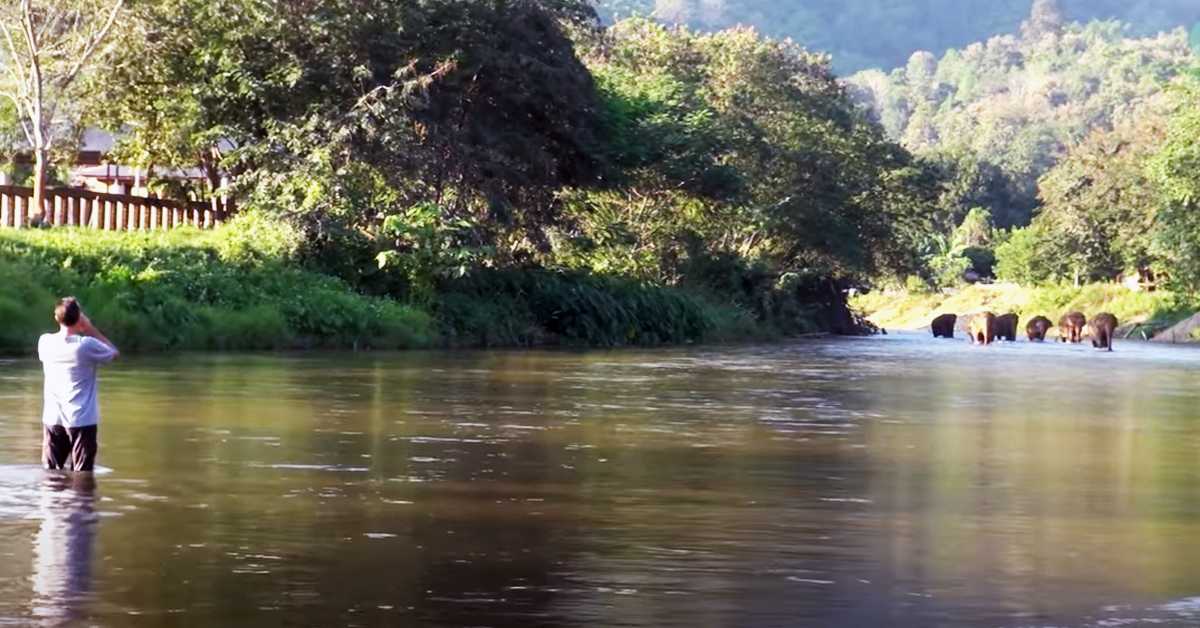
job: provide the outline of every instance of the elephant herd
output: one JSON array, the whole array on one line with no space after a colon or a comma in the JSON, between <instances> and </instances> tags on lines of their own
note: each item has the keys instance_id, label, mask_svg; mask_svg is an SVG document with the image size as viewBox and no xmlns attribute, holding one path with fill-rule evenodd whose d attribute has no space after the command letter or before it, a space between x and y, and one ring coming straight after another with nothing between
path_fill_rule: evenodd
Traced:
<instances>
[{"instance_id":1,"label":"elephant herd","mask_svg":"<svg viewBox=\"0 0 1200 628\"><path fill-rule=\"evenodd\" d=\"M1090 320L1081 312L1071 312L1060 317L1057 327L1059 342L1080 343L1086 335L1090 338L1093 347L1112 351L1113 337L1119 321L1112 313L1099 313ZM997 340L1016 341L1019 319L1018 314L1010 313L998 316L989 311L966 316L966 330L972 344L988 345ZM1029 341L1042 342L1054 326L1050 319L1043 316L1036 316L1026 323L1025 332ZM944 314L933 319L931 326L934 338L953 338L959 318L956 314Z\"/></svg>"}]
</instances>

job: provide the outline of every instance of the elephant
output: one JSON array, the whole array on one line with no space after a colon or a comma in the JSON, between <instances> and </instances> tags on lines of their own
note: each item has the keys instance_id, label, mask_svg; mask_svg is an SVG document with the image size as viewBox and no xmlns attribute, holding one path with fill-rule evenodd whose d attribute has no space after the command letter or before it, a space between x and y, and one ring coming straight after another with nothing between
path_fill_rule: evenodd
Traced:
<instances>
[{"instance_id":1,"label":"elephant","mask_svg":"<svg viewBox=\"0 0 1200 628\"><path fill-rule=\"evenodd\" d=\"M1036 316L1027 323L1026 330L1028 341L1044 342L1046 334L1053 326L1053 323L1047 318L1043 316Z\"/></svg>"},{"instance_id":2,"label":"elephant","mask_svg":"<svg viewBox=\"0 0 1200 628\"><path fill-rule=\"evenodd\" d=\"M991 312L984 312L972 316L969 322L968 327L969 337L972 344L977 344L989 345L996 339L996 316Z\"/></svg>"},{"instance_id":3,"label":"elephant","mask_svg":"<svg viewBox=\"0 0 1200 628\"><path fill-rule=\"evenodd\" d=\"M1071 312L1061 317L1058 324L1059 330L1059 341L1064 342L1079 343L1082 339L1082 334L1087 323L1085 315L1079 312Z\"/></svg>"},{"instance_id":4,"label":"elephant","mask_svg":"<svg viewBox=\"0 0 1200 628\"><path fill-rule=\"evenodd\" d=\"M1088 324L1088 330L1093 347L1099 349L1106 349L1111 353L1115 330L1118 325L1118 320L1112 313L1102 313L1094 316Z\"/></svg>"},{"instance_id":5,"label":"elephant","mask_svg":"<svg viewBox=\"0 0 1200 628\"><path fill-rule=\"evenodd\" d=\"M995 334L997 338L1006 340L1012 342L1016 341L1019 319L1018 315L1014 313L1009 313L996 317L996 330Z\"/></svg>"},{"instance_id":6,"label":"elephant","mask_svg":"<svg viewBox=\"0 0 1200 628\"><path fill-rule=\"evenodd\" d=\"M943 314L934 318L931 324L931 328L934 338L944 337L953 339L955 326L958 316L952 313L950 314Z\"/></svg>"}]
</instances>

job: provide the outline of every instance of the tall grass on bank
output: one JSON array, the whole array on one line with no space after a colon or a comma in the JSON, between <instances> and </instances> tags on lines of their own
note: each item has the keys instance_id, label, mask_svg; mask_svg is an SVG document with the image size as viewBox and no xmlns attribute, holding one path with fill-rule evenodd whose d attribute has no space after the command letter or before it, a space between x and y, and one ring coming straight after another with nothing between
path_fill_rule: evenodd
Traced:
<instances>
[{"instance_id":1,"label":"tall grass on bank","mask_svg":"<svg viewBox=\"0 0 1200 628\"><path fill-rule=\"evenodd\" d=\"M1025 319L1042 314L1057 322L1059 316L1070 311L1080 311L1090 315L1102 312L1112 312L1123 324L1138 323L1154 328L1166 327L1194 313L1200 305L1191 299L1166 291L1132 291L1120 284L1090 284L1082 286L1048 286L1030 287L1004 283L977 284L949 293L930 293L879 291L855 297L850 305L866 315L872 322L885 328L918 329L926 327L934 316L944 313L967 314L987 310L997 313L1015 312Z\"/></svg>"},{"instance_id":2,"label":"tall grass on bank","mask_svg":"<svg viewBox=\"0 0 1200 628\"><path fill-rule=\"evenodd\" d=\"M312 263L302 264L300 235L282 223L250 213L213 232L183 228L164 233L118 233L65 229L0 232L0 353L28 353L39 334L55 328L50 313L57 297L74 294L97 323L126 350L261 350L299 348L361 348L394 349L434 346L529 346L536 345L611 346L675 344L771 337L775 332L741 307L688 290L587 273L533 269L479 271L464 278L442 281L428 312L385 295L367 296Z\"/></svg>"},{"instance_id":3,"label":"tall grass on bank","mask_svg":"<svg viewBox=\"0 0 1200 628\"><path fill-rule=\"evenodd\" d=\"M479 346L556 344L598 346L653 345L754 338L762 332L748 312L677 288L663 287L626 279L575 272L524 269L482 272L445 284L440 288L436 314L450 344Z\"/></svg>"},{"instance_id":4,"label":"tall grass on bank","mask_svg":"<svg viewBox=\"0 0 1200 628\"><path fill-rule=\"evenodd\" d=\"M273 349L303 347L407 348L431 345L435 338L435 322L425 313L384 298L362 297L338 279L299 268L287 260L295 244L295 234L271 221L249 215L213 233L181 228L167 233L111 233L68 229L0 231L0 343L0 352L27 352L39 334L55 328L49 314L57 296L77 295L88 312L125 349L137 351L180 349Z\"/></svg>"}]
</instances>

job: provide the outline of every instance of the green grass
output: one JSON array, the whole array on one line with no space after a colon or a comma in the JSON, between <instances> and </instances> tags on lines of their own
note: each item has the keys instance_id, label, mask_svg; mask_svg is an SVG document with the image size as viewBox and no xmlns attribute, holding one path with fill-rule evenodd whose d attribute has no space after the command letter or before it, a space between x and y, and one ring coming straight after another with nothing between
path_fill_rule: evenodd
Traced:
<instances>
[{"instance_id":1,"label":"green grass","mask_svg":"<svg viewBox=\"0 0 1200 628\"><path fill-rule=\"evenodd\" d=\"M1069 286L1027 287L1004 283L986 285L978 284L948 293L916 293L904 291L880 291L856 297L850 304L875 324L886 328L905 329L919 329L927 327L932 318L943 313L967 314L987 310L997 313L1015 312L1024 320L1042 314L1056 322L1061 315L1070 311L1080 311L1090 316L1102 312L1114 313L1122 324L1142 324L1154 329L1161 329L1189 316L1197 310L1200 305L1193 300L1165 291L1132 291L1120 284L1090 284L1079 287Z\"/></svg>"},{"instance_id":2,"label":"green grass","mask_svg":"<svg viewBox=\"0 0 1200 628\"><path fill-rule=\"evenodd\" d=\"M164 233L117 233L69 229L0 231L0 343L0 353L29 353L39 334L56 328L50 314L57 297L75 295L96 323L125 351L214 350L266 350L304 348L398 349L433 346L529 346L533 345L610 346L676 344L775 337L776 331L741 308L708 295L621 278L544 270L485 271L442 283L429 312L386 296L365 296L344 281L299 262L300 235L279 222L249 214L216 231L180 229Z\"/></svg>"},{"instance_id":3,"label":"green grass","mask_svg":"<svg viewBox=\"0 0 1200 628\"><path fill-rule=\"evenodd\" d=\"M384 298L360 296L338 279L301 268L289 262L294 235L250 216L212 233L183 228L167 233L109 233L72 229L0 231L0 315L7 324L0 326L0 352L28 352L39 334L54 328L50 313L56 298L67 294L77 296L90 316L123 350L142 351L193 349L275 349L309 347L394 349L427 346L436 341L436 324L428 314Z\"/></svg>"}]
</instances>

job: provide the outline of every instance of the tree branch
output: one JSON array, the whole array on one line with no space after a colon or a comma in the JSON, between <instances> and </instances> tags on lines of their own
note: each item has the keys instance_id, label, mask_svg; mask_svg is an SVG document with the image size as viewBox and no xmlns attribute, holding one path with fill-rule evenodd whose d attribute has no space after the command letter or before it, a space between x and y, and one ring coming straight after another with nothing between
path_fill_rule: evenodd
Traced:
<instances>
[{"instance_id":1,"label":"tree branch","mask_svg":"<svg viewBox=\"0 0 1200 628\"><path fill-rule=\"evenodd\" d=\"M0 20L0 31L3 31L4 38L7 45L10 56L9 70L16 80L23 88L27 89L28 80L24 73L23 65L20 61L20 57L17 52L16 45L9 27L4 21Z\"/></svg>"},{"instance_id":2,"label":"tree branch","mask_svg":"<svg viewBox=\"0 0 1200 628\"><path fill-rule=\"evenodd\" d=\"M19 114L18 118L22 131L30 145L33 146L33 136L28 124L27 116L22 111L24 108L17 95L6 91L0 91L0 95L12 101Z\"/></svg>"},{"instance_id":3,"label":"tree branch","mask_svg":"<svg viewBox=\"0 0 1200 628\"><path fill-rule=\"evenodd\" d=\"M59 88L65 88L70 85L104 40L114 24L125 0L116 0L105 23L98 33L88 41L82 55L77 60L75 64L64 76Z\"/></svg>"}]
</instances>

